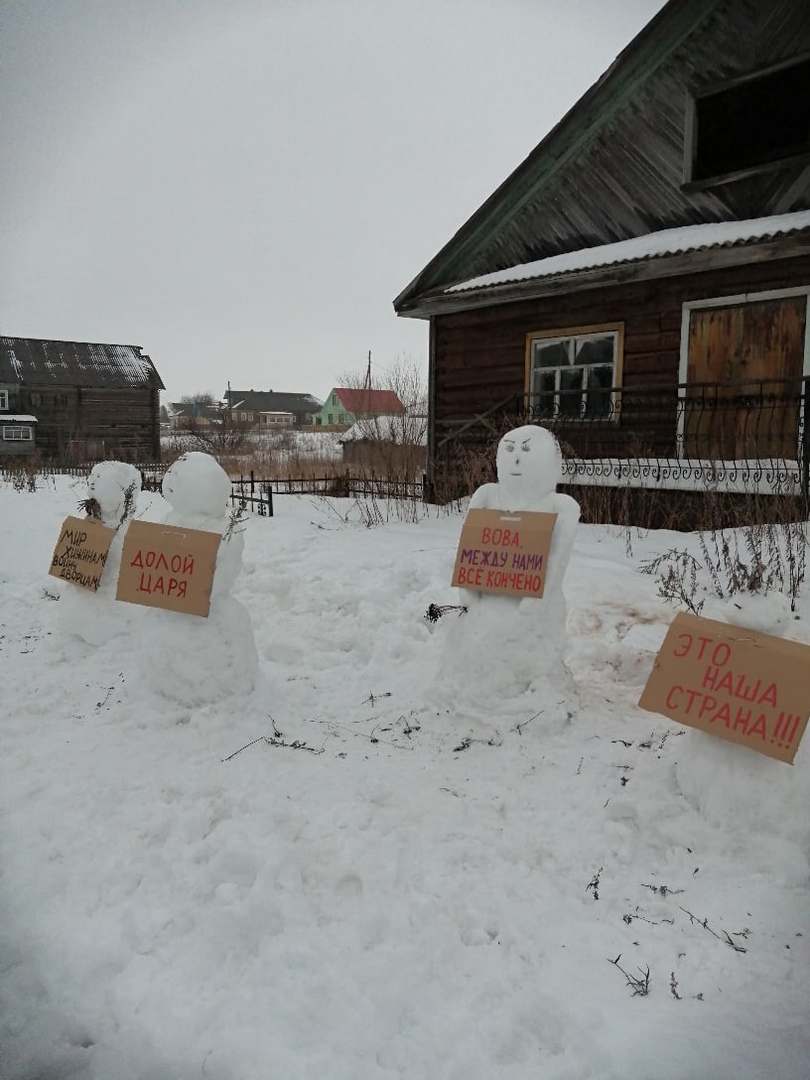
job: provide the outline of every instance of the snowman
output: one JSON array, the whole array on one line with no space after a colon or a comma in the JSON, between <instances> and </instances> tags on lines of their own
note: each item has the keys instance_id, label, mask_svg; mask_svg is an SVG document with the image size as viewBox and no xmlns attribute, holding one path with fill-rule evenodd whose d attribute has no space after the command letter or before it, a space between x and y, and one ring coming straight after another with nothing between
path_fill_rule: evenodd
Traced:
<instances>
[{"instance_id":1,"label":"snowman","mask_svg":"<svg viewBox=\"0 0 810 1080\"><path fill-rule=\"evenodd\" d=\"M250 616L246 608L230 594L241 570L244 545L244 524L229 508L231 485L229 477L213 457L202 452L189 452L182 455L165 473L161 492L169 507L163 523L177 527L216 533L222 537L216 561L208 618L154 608L144 629L142 648L145 675L153 688L168 698L187 705L202 705L241 693L251 693L258 680L258 659Z\"/></svg>"},{"instance_id":2,"label":"snowman","mask_svg":"<svg viewBox=\"0 0 810 1080\"><path fill-rule=\"evenodd\" d=\"M67 586L61 595L59 607L59 623L65 633L76 637L88 644L100 647L106 641L130 629L133 615L122 605L114 602L124 540L129 523L135 512L142 485L141 473L133 464L117 461L105 461L94 466L87 479L87 496L81 504L88 517L117 531L108 552L98 589L93 592L74 586Z\"/></svg>"},{"instance_id":3,"label":"snowman","mask_svg":"<svg viewBox=\"0 0 810 1080\"><path fill-rule=\"evenodd\" d=\"M542 598L485 593L474 589L461 589L461 602L469 608L467 614L449 624L439 678L445 698L462 699L476 694L476 678L485 679L487 690L507 697L554 683L558 689L571 688L562 662L566 628L566 606L562 583L570 558L581 509L574 499L555 490L562 477L562 456L558 441L550 431L532 424L508 431L499 442L496 459L497 482L484 484L471 496L470 509L500 510L506 513L539 512L556 514Z\"/></svg>"}]
</instances>

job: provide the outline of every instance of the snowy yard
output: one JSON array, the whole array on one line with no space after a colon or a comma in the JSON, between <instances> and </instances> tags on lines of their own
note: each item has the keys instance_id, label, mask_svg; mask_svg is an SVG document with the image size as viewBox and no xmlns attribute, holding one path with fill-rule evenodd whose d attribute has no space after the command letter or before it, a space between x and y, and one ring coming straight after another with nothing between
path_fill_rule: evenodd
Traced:
<instances>
[{"instance_id":1,"label":"snowy yard","mask_svg":"<svg viewBox=\"0 0 810 1080\"><path fill-rule=\"evenodd\" d=\"M470 670L463 695L443 683L441 669L456 614L430 627L423 617L429 605L461 602L449 583L463 517L433 513L418 522L363 528L351 501L278 496L275 518L248 520L244 565L233 594L250 612L262 675L258 688L245 694L237 661L212 701L189 709L150 682L148 637L152 610L136 609L131 632L93 648L67 634L58 619L60 585L46 573L60 524L85 494L83 482L59 478L35 493L0 487L2 732L0 791L0 1076L5 1080L363 1080L399 1076L422 1080L800 1080L810 1076L810 797L808 736L792 768L638 709L637 701L673 613L640 563L695 538L580 525L567 577L569 694L549 694L541 685L509 694L488 670ZM810 605L803 598L786 636L810 642ZM159 495L142 495L138 514L158 515Z\"/></svg>"}]
</instances>

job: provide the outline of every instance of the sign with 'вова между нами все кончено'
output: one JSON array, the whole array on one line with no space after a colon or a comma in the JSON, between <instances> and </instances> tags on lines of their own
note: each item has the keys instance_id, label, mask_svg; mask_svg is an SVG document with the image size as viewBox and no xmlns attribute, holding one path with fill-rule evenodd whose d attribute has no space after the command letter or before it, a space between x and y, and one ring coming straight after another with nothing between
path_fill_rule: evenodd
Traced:
<instances>
[{"instance_id":1,"label":"sign with '\u0432\u043e\u0432\u0430 \u043c\u0435\u0436\u0434\u0443 \u043d\u0430\u043c\u0438 \u0432\u0441\u0435 \u043a\u043e\u043d\u0447\u0435\u043d\u043e'","mask_svg":"<svg viewBox=\"0 0 810 1080\"><path fill-rule=\"evenodd\" d=\"M787 763L792 763L810 715L810 647L800 643L681 612L671 624L640 699L639 706Z\"/></svg>"},{"instance_id":2,"label":"sign with '\u0432\u043e\u0432\u0430 \u043c\u0435\u0436\u0434\u0443 \u043d\u0430\u043c\u0438 \u0432\u0441\u0435 \u043a\u043e\u043d\u0447\u0435\u043d\u043e'","mask_svg":"<svg viewBox=\"0 0 810 1080\"><path fill-rule=\"evenodd\" d=\"M498 510L477 508L469 511L462 528L453 572L452 585L487 592L541 599L544 592L551 541L557 514L544 512L507 513Z\"/></svg>"}]
</instances>

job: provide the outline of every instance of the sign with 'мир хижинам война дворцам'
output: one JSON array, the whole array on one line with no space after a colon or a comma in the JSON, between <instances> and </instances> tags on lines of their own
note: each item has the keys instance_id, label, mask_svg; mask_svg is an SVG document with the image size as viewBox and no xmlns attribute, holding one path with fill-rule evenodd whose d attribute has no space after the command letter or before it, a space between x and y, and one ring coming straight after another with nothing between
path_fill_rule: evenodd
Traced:
<instances>
[{"instance_id":1,"label":"sign with '\u043c\u0438\u0440 \u0445\u0438\u0436\u0438\u043d\u0430\u043c \u0432\u043e\u0439\u043d\u0430 \u0434\u0432\u043e\u0440\u0446\u0430\u043c'","mask_svg":"<svg viewBox=\"0 0 810 1080\"><path fill-rule=\"evenodd\" d=\"M787 763L792 763L810 715L810 646L698 616L682 613L673 619L639 702L639 706Z\"/></svg>"},{"instance_id":2,"label":"sign with '\u043c\u0438\u0440 \u0445\u0438\u0436\u0438\u043d\u0430\u043c \u0432\u043e\u0439\u043d\u0430 \u0434\u0432\u043e\u0440\u0446\u0430\u043c'","mask_svg":"<svg viewBox=\"0 0 810 1080\"><path fill-rule=\"evenodd\" d=\"M52 557L48 574L93 592L98 590L110 547L117 531L91 518L81 519L70 515L63 523Z\"/></svg>"},{"instance_id":3,"label":"sign with '\u043c\u0438\u0440 \u0445\u0438\u0436\u0438\u043d\u0430\u043c \u0432\u043e\u0439\u043d\u0430 \u0434\u0432\u043e\u0440\u0446\u0430\u043c'","mask_svg":"<svg viewBox=\"0 0 810 1080\"><path fill-rule=\"evenodd\" d=\"M535 512L510 513L489 509L472 509L468 513L462 528L451 585L487 592L542 598L545 586L548 560L553 530L557 517L557 513Z\"/></svg>"},{"instance_id":4,"label":"sign with '\u043c\u0438\u0440 \u0445\u0438\u0436\u0438\u043d\u0430\u043c \u0432\u043e\u0439\u043d\u0430 \u0434\u0432\u043e\u0440\u0446\u0430\u043c'","mask_svg":"<svg viewBox=\"0 0 810 1080\"><path fill-rule=\"evenodd\" d=\"M207 617L210 607L210 598L217 556L222 537L218 533L134 520L130 525L123 546L116 596L120 601Z\"/></svg>"}]
</instances>

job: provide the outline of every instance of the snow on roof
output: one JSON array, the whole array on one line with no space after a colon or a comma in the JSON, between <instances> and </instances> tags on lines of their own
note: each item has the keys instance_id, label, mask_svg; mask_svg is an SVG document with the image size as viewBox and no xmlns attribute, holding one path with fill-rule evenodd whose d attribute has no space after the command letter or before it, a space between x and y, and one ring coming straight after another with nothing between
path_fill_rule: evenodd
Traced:
<instances>
[{"instance_id":1,"label":"snow on roof","mask_svg":"<svg viewBox=\"0 0 810 1080\"><path fill-rule=\"evenodd\" d=\"M21 414L12 414L0 413L0 423L14 422L33 423L38 423L37 418L31 415Z\"/></svg>"},{"instance_id":2,"label":"snow on roof","mask_svg":"<svg viewBox=\"0 0 810 1080\"><path fill-rule=\"evenodd\" d=\"M381 415L376 417L359 420L340 436L339 443L359 441L375 441L427 445L427 421L425 416Z\"/></svg>"},{"instance_id":3,"label":"snow on roof","mask_svg":"<svg viewBox=\"0 0 810 1080\"><path fill-rule=\"evenodd\" d=\"M655 258L709 248L736 245L810 228L810 210L750 220L709 223L663 230L611 244L601 245L560 254L480 276L447 288L446 293L459 292L617 264Z\"/></svg>"}]
</instances>

